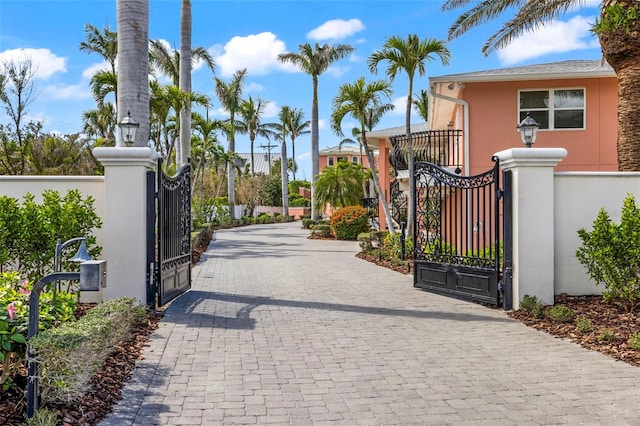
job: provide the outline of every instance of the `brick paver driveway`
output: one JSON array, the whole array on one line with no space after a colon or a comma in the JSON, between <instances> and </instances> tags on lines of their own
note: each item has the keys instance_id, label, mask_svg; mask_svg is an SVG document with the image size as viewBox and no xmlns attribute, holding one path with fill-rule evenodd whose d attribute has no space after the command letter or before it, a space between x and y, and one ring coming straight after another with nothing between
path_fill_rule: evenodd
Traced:
<instances>
[{"instance_id":1,"label":"brick paver driveway","mask_svg":"<svg viewBox=\"0 0 640 426\"><path fill-rule=\"evenodd\" d=\"M412 278L377 266L356 258L357 242L310 240L298 224L262 225L219 231L201 262L193 269L193 289L170 306L124 393L122 402L103 424L170 425L267 424L322 425L461 424L477 425L548 424L640 424L640 370L529 328L507 317L504 312L412 289Z\"/></svg>"}]
</instances>

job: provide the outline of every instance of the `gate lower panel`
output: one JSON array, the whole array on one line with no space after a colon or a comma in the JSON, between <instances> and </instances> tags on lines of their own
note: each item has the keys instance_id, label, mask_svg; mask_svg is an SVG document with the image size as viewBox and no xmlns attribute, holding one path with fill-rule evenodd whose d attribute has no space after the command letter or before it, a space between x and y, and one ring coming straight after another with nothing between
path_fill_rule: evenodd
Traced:
<instances>
[{"instance_id":1,"label":"gate lower panel","mask_svg":"<svg viewBox=\"0 0 640 426\"><path fill-rule=\"evenodd\" d=\"M414 287L436 293L468 299L496 305L499 303L498 282L498 278L495 270L486 270L422 261L416 261L414 265Z\"/></svg>"}]
</instances>

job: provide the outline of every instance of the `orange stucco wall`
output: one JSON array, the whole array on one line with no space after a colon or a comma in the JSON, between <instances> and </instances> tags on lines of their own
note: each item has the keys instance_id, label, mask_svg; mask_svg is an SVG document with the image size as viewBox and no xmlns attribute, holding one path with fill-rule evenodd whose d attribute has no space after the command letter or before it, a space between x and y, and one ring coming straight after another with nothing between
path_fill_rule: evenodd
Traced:
<instances>
[{"instance_id":1,"label":"orange stucco wall","mask_svg":"<svg viewBox=\"0 0 640 426\"><path fill-rule=\"evenodd\" d=\"M531 81L522 81L491 83L466 83L462 95L463 99L469 103L469 144L470 174L478 174L492 167L491 158L494 153L509 148L523 146L516 128L519 121L518 112L518 90L526 89L585 88L586 110L586 130L539 130L534 147L561 147L567 149L568 155L555 170L562 171L617 171L616 141L617 135L617 83L615 78Z\"/></svg>"},{"instance_id":2,"label":"orange stucco wall","mask_svg":"<svg viewBox=\"0 0 640 426\"><path fill-rule=\"evenodd\" d=\"M319 174L327 167L328 163L328 158L333 156L334 160L334 167L337 163L337 156L343 157L347 157L349 162L352 162L352 157L357 157L359 158L358 162L369 169L369 162L366 155L362 155L349 153L342 153L338 155L337 154L325 155L319 154Z\"/></svg>"}]
</instances>

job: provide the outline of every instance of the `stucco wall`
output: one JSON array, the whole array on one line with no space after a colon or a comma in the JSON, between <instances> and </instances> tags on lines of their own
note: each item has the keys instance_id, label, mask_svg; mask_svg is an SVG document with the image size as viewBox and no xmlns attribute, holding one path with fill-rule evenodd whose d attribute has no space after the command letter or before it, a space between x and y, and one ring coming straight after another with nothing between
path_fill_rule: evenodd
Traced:
<instances>
[{"instance_id":1,"label":"stucco wall","mask_svg":"<svg viewBox=\"0 0 640 426\"><path fill-rule=\"evenodd\" d=\"M617 171L616 143L617 131L617 86L615 78L586 79L500 82L496 83L466 83L462 95L469 105L470 165L470 174L478 174L492 167L491 158L494 153L506 149L523 147L516 127L519 121L518 112L518 90L568 88L585 88L586 130L540 130L534 147L549 148L563 147L570 153L557 167L556 171Z\"/></svg>"},{"instance_id":2,"label":"stucco wall","mask_svg":"<svg viewBox=\"0 0 640 426\"><path fill-rule=\"evenodd\" d=\"M79 190L85 196L92 196L94 199L94 206L96 213L99 217L103 218L105 209L104 202L104 176L0 176L0 195L12 197L22 201L24 196L28 193L33 194L37 203L42 202L42 193L46 190L53 190L58 191L63 196L68 190L73 189ZM97 244L103 246L104 242L102 229L97 229L95 233L97 240ZM53 239L57 236L49 236Z\"/></svg>"},{"instance_id":3,"label":"stucco wall","mask_svg":"<svg viewBox=\"0 0 640 426\"><path fill-rule=\"evenodd\" d=\"M597 294L602 292L602 286L596 286L590 281L585 269L578 261L576 257L576 251L581 243L577 233L580 228L590 230L600 208L604 207L613 221L619 222L623 200L630 193L640 198L640 173L614 173L564 172L555 174L554 185L554 210L555 294L566 293L572 295L580 295Z\"/></svg>"}]
</instances>

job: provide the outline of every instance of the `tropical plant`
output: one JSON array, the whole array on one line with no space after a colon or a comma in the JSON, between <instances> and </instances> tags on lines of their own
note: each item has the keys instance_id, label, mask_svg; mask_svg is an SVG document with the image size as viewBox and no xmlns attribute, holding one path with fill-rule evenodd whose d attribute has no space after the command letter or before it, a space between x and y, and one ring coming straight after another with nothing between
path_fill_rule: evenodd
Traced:
<instances>
[{"instance_id":1,"label":"tropical plant","mask_svg":"<svg viewBox=\"0 0 640 426\"><path fill-rule=\"evenodd\" d=\"M150 40L149 57L153 68L172 80L172 84L179 87L181 60L181 52L177 50L172 49L161 40ZM194 47L190 49L186 49L187 55L184 55L187 60L190 55L190 60L191 66L198 61L203 61L212 72L215 72L215 62L208 51L203 47ZM191 37L186 34L182 34L182 30L187 30L188 23L182 21L182 19L189 20L190 12L184 9L190 1L185 0L181 0L181 49L183 48L182 44L183 38L189 47L191 42L186 41Z\"/></svg>"},{"instance_id":2,"label":"tropical plant","mask_svg":"<svg viewBox=\"0 0 640 426\"><path fill-rule=\"evenodd\" d=\"M414 106L418 112L421 118L426 122L428 119L428 110L429 98L428 91L424 89L420 89L419 93L414 95L416 97L412 100Z\"/></svg>"},{"instance_id":3,"label":"tropical plant","mask_svg":"<svg viewBox=\"0 0 640 426\"><path fill-rule=\"evenodd\" d=\"M625 1L603 0L600 7L600 16L592 30L598 35L603 56L616 73L618 80L618 113L617 140L618 170L623 171L640 171L640 145L636 140L640 130L640 123L637 119L637 114L640 109L640 73L637 66L640 56L640 38L636 37L640 29L640 19L637 19L640 0ZM446 0L442 8L447 11L473 5L470 9L459 16L449 30L449 40L459 37L470 29L501 16L506 10L515 10L515 16L503 24L495 33L491 35L482 48L482 52L486 55L506 46L516 38L562 16L568 12L583 4L582 0L526 1L514 0L484 1L479 3L469 0Z\"/></svg>"},{"instance_id":4,"label":"tropical plant","mask_svg":"<svg viewBox=\"0 0 640 426\"><path fill-rule=\"evenodd\" d=\"M278 55L278 59L284 63L290 63L294 65L304 72L312 77L313 91L311 126L312 182L312 218L317 220L318 214L316 211L315 181L319 172L319 150L318 111L318 78L322 74L329 68L331 64L345 57L355 50L352 46L345 44L325 44L321 46L316 43L313 47L307 43L298 46L298 53L290 52Z\"/></svg>"},{"instance_id":5,"label":"tropical plant","mask_svg":"<svg viewBox=\"0 0 640 426\"><path fill-rule=\"evenodd\" d=\"M116 74L116 59L118 51L117 41L118 41L116 32L111 30L108 25L101 30L89 23L85 24L84 31L86 34L86 41L81 42L79 46L79 50L89 53L97 53L109 64L111 73L114 75Z\"/></svg>"},{"instance_id":6,"label":"tropical plant","mask_svg":"<svg viewBox=\"0 0 640 426\"><path fill-rule=\"evenodd\" d=\"M222 106L229 114L229 119L227 122L228 152L231 156L235 154L236 113L240 111L241 98L247 73L247 68L235 72L231 80L226 82L215 76L215 88L216 94ZM235 218L234 214L235 198L235 176L233 167L228 167L228 189L229 209L232 221Z\"/></svg>"},{"instance_id":7,"label":"tropical plant","mask_svg":"<svg viewBox=\"0 0 640 426\"><path fill-rule=\"evenodd\" d=\"M295 141L298 136L309 134L310 120L303 121L304 115L303 109L296 108L292 108L290 112L288 124L288 131L291 142L292 148L292 159L294 164L292 170L293 176L293 180L296 180L296 174L297 167L295 161L296 158L295 153Z\"/></svg>"},{"instance_id":8,"label":"tropical plant","mask_svg":"<svg viewBox=\"0 0 640 426\"><path fill-rule=\"evenodd\" d=\"M373 166L374 162L373 152L368 145L366 135L368 121L375 111L377 117L381 117L384 113L393 109L393 104L383 102L382 97L389 98L392 92L389 83L382 80L366 83L364 77L360 77L355 83L342 85L333 101L333 108L331 124L332 129L338 136L344 136L341 127L344 117L350 115L360 123L359 140L365 150L370 167L372 177L377 193L381 200L388 228L391 233L395 232L389 207L387 203L385 193L382 189L378 176Z\"/></svg>"},{"instance_id":9,"label":"tropical plant","mask_svg":"<svg viewBox=\"0 0 640 426\"><path fill-rule=\"evenodd\" d=\"M603 284L605 288L603 295L606 301L620 301L628 311L632 311L640 302L640 277L638 270L640 263L640 207L636 204L634 196L630 194L623 201L620 224L614 223L604 208L600 210L595 220L591 231L587 231L583 228L577 232L582 242L576 253L577 258L586 269L590 277L597 285Z\"/></svg>"},{"instance_id":10,"label":"tropical plant","mask_svg":"<svg viewBox=\"0 0 640 426\"><path fill-rule=\"evenodd\" d=\"M328 204L333 208L339 208L352 205L359 205L361 197L361 184L364 177L362 165L354 164L350 162L340 161L334 166L327 166L318 177L316 184L317 190L316 208L320 211L325 211Z\"/></svg>"},{"instance_id":11,"label":"tropical plant","mask_svg":"<svg viewBox=\"0 0 640 426\"><path fill-rule=\"evenodd\" d=\"M91 78L89 83L93 97L99 107L105 104L105 100L110 94L114 94L115 103L117 106L117 82L118 78L116 73L105 70L98 70Z\"/></svg>"},{"instance_id":12,"label":"tropical plant","mask_svg":"<svg viewBox=\"0 0 640 426\"><path fill-rule=\"evenodd\" d=\"M223 123L219 120L209 120L208 113L206 118L197 113L193 113L192 116L194 135L191 142L192 146L192 150L195 166L192 183L192 195L194 193L199 176L202 188L204 184L205 167L215 161L224 153L223 147L218 143L217 136L217 131L223 128Z\"/></svg>"},{"instance_id":13,"label":"tropical plant","mask_svg":"<svg viewBox=\"0 0 640 426\"><path fill-rule=\"evenodd\" d=\"M245 132L249 137L250 143L250 150L251 176L255 176L254 166L255 162L254 153L254 143L257 136L260 136L269 139L274 136L274 132L271 129L269 123L262 123L261 119L267 105L267 103L259 97L254 100L250 95L247 100L243 100L240 105L239 113L244 124Z\"/></svg>"},{"instance_id":14,"label":"tropical plant","mask_svg":"<svg viewBox=\"0 0 640 426\"><path fill-rule=\"evenodd\" d=\"M417 34L409 34L406 39L396 36L392 36L385 41L382 49L371 54L367 61L369 69L372 73L376 73L380 62L387 62L386 75L392 82L400 72L406 73L408 78L408 92L406 104L405 125L405 131L407 138L407 155L409 166L409 176L414 176L413 149L411 131L411 116L413 85L415 75L424 76L426 72L426 61L432 61L438 56L444 66L449 64L450 53L444 41L431 38L424 40L419 38ZM408 209L408 223L407 234L412 235L413 231L415 196L415 183L413 179L409 179L410 187Z\"/></svg>"},{"instance_id":15,"label":"tropical plant","mask_svg":"<svg viewBox=\"0 0 640 426\"><path fill-rule=\"evenodd\" d=\"M116 111L113 103L107 102L95 109L82 112L82 132L90 138L101 139L100 145L105 145L110 146L115 145L115 135L117 123L116 120Z\"/></svg>"}]
</instances>

